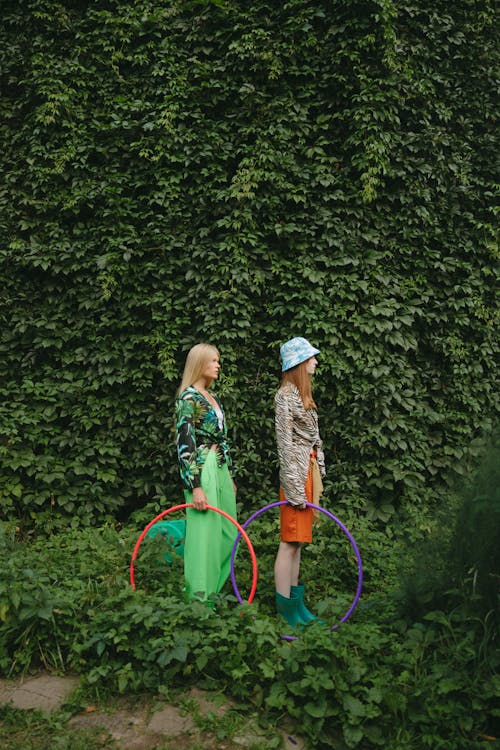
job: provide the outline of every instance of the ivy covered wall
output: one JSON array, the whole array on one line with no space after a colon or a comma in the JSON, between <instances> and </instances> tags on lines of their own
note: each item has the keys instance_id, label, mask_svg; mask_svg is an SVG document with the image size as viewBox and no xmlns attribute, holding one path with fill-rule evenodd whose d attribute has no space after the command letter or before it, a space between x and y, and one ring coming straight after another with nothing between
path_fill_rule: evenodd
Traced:
<instances>
[{"instance_id":1,"label":"ivy covered wall","mask_svg":"<svg viewBox=\"0 0 500 750\"><path fill-rule=\"evenodd\" d=\"M60 512L89 521L130 510L156 497L165 505L180 499L172 429L173 399L188 348L202 339L220 347L224 374L218 386L230 418L243 503L248 507L275 499L277 481L271 398L278 382L278 344L293 335L305 335L322 350L315 386L329 471L328 503L358 502L383 519L396 508L434 500L450 471L465 471L473 440L489 430L498 413L497 252L492 196L497 151L494 73L498 62L493 3L488 0L313 0L265 1L72 0L3 0L0 36L1 96L0 206L1 314L0 367L0 513L22 517Z\"/></svg>"}]
</instances>

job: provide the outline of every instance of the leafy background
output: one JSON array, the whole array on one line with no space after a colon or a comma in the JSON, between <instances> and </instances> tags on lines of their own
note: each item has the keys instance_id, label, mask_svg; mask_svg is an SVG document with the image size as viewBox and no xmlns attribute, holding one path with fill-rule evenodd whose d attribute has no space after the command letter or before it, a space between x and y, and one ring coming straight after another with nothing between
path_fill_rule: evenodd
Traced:
<instances>
[{"instance_id":1,"label":"leafy background","mask_svg":"<svg viewBox=\"0 0 500 750\"><path fill-rule=\"evenodd\" d=\"M497 140L495 4L489 0L291 0L280 3L236 0L94 0L3 0L0 33L0 560L0 671L9 675L41 667L80 673L87 689L164 692L194 683L227 692L274 725L285 714L294 718L312 748L479 750L499 735L498 605L500 509L498 463L498 256L495 199ZM223 591L216 615L182 599L182 562L167 567L154 543L141 550L138 592L128 586L128 563L139 528L181 495L173 441L173 401L187 350L199 340L214 342L221 350L223 367L218 389L228 413L238 474L240 517L278 496L272 401L279 380L278 345L293 335L304 335L322 350L315 385L328 466L325 500L355 535L364 563L364 593L352 621L333 632L314 626L288 647L272 607L277 518L266 517L252 532L259 560L259 596L248 617L242 617L231 594ZM316 610L329 622L337 621L351 601L355 560L329 522L320 524L303 560L304 579ZM494 434L485 460L482 445Z\"/></svg>"},{"instance_id":2,"label":"leafy background","mask_svg":"<svg viewBox=\"0 0 500 750\"><path fill-rule=\"evenodd\" d=\"M243 505L247 508L276 497L276 467L272 421L272 395L278 382L278 345L292 335L307 335L322 351L315 389L329 468L328 496L333 504L356 504L385 521L395 510L436 501L451 470L466 473L478 437L489 431L498 413L497 252L493 206L496 148L494 4L488 0L416 1L165 2L159 0L75 2L5 0L0 40L1 87L0 222L1 226L0 475L3 514L38 520L60 513L88 522L126 513L154 499L163 506L179 499L180 489L172 440L172 403L187 349L201 339L215 343L221 350L224 374L218 387L230 416Z\"/></svg>"},{"instance_id":3,"label":"leafy background","mask_svg":"<svg viewBox=\"0 0 500 750\"><path fill-rule=\"evenodd\" d=\"M251 536L259 561L259 586L254 604L238 606L229 586L218 596L216 612L195 601L183 602L182 560L168 549L160 535L144 541L136 562L136 592L128 584L130 553L138 531L152 517L149 506L135 512L128 523L60 529L57 534L21 535L13 522L0 525L0 555L3 562L0 583L0 672L10 676L39 668L81 674L81 693L73 699L69 712L77 712L108 695L161 695L171 701L192 685L233 697L240 723L257 714L262 727L275 727L287 718L291 734L298 734L315 750L481 750L498 748L500 731L500 671L498 582L500 578L500 472L499 435L463 491L447 498L446 508L429 534L392 522L379 529L365 515L352 510L343 516L361 548L365 574L362 598L352 618L336 630L316 624L294 633L299 637L290 644L279 637L291 630L274 613L272 575L278 520L269 518L252 525ZM350 604L355 586L356 561L345 540L326 523L319 525L301 566L310 604L326 623L338 623ZM238 584L245 597L251 580L249 556L241 550L236 568ZM252 746L261 750L276 750L278 743L260 741ZM0 709L7 738L9 715ZM43 748L54 744L49 736Z\"/></svg>"}]
</instances>

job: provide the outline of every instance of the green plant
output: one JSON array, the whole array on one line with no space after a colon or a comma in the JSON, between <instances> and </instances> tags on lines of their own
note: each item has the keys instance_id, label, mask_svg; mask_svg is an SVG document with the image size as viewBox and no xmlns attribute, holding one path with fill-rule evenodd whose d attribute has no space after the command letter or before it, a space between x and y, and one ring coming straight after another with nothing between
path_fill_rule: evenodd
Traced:
<instances>
[{"instance_id":1,"label":"green plant","mask_svg":"<svg viewBox=\"0 0 500 750\"><path fill-rule=\"evenodd\" d=\"M0 272L2 281L0 359L0 483L2 517L50 529L60 515L84 525L127 514L149 503L165 506L181 499L172 434L172 405L186 351L197 340L213 339L222 352L223 376L219 384L231 425L242 503L254 507L278 493L271 400L278 381L278 345L291 334L305 334L322 350L316 385L333 501L345 507L361 499L372 518L383 523L411 504L437 503L451 470L467 471L474 438L489 429L498 409L498 352L496 290L498 257L493 209L496 105L494 87L496 44L494 6L489 0L330 3L296 0L273 5L142 0L109 5L4 0L0 34L1 98Z\"/></svg>"},{"instance_id":2,"label":"green plant","mask_svg":"<svg viewBox=\"0 0 500 750\"><path fill-rule=\"evenodd\" d=\"M408 557L414 556L402 581L401 600L401 610L411 617L419 617L431 609L440 608L448 610L458 605L471 616L476 616L485 622L485 631L491 634L493 654L500 632L500 615L498 591L500 576L500 555L498 545L500 530L500 481L498 431L486 443L474 472L461 483L449 497L434 520L433 532L414 550L411 546Z\"/></svg>"},{"instance_id":3,"label":"green plant","mask_svg":"<svg viewBox=\"0 0 500 750\"><path fill-rule=\"evenodd\" d=\"M15 709L8 706L1 706L0 711L0 739L3 750L51 750L101 750L105 747L112 749L115 745L111 740L103 742L100 727L71 729L66 726L68 716L63 711L50 715L40 712Z\"/></svg>"},{"instance_id":4,"label":"green plant","mask_svg":"<svg viewBox=\"0 0 500 750\"><path fill-rule=\"evenodd\" d=\"M216 613L197 602L184 602L181 560L167 565L158 538L145 542L137 560L137 591L133 591L128 582L128 566L137 531L136 526L68 530L49 536L21 538L9 526L0 537L5 562L0 593L0 665L4 673L14 674L41 666L63 672L70 669L82 675L82 695L102 697L148 692L171 697L195 685L233 697L244 714L256 712L266 726L290 716L315 748L397 748L480 747L479 735L496 735L498 723L496 703L499 682L492 617L480 617L459 599L451 610L428 609L416 621L401 617L395 604L396 572L401 563L401 545L387 530L376 530L362 513L357 520L353 511L349 522L359 542L367 574L361 602L350 620L335 631L316 625L297 631L298 640L287 644L279 636L289 629L274 613L271 576L276 534L274 517L262 518L252 534L263 569L255 604L238 606L228 587L218 598ZM332 625L345 610L352 596L352 560L342 554L343 540L328 537L325 524L317 533L315 543L304 555L304 573L311 576L309 587L315 608ZM209 730L230 736L237 723L235 716ZM238 554L238 573L242 589L249 574L244 556ZM80 706L84 699L75 695L74 706Z\"/></svg>"}]
</instances>

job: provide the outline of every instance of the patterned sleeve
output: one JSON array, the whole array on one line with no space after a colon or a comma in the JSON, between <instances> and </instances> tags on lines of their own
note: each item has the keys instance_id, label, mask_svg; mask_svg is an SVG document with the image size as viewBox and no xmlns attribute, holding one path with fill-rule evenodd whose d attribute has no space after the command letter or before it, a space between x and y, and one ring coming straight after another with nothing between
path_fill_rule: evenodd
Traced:
<instances>
[{"instance_id":1,"label":"patterned sleeve","mask_svg":"<svg viewBox=\"0 0 500 750\"><path fill-rule=\"evenodd\" d=\"M177 451L181 478L185 489L190 490L201 486L201 477L200 468L197 462L197 452L195 422L195 403L190 397L176 399L176 417Z\"/></svg>"},{"instance_id":2,"label":"patterned sleeve","mask_svg":"<svg viewBox=\"0 0 500 750\"><path fill-rule=\"evenodd\" d=\"M292 505L299 505L306 502L304 482L300 480L293 441L293 417L289 399L279 390L275 397L275 425L280 471L280 482L287 500Z\"/></svg>"}]
</instances>

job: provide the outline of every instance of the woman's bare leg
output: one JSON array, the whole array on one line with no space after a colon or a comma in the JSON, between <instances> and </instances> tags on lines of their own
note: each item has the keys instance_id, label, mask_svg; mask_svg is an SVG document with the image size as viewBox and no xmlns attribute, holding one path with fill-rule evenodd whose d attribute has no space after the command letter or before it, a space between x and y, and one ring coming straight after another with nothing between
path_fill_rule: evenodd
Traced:
<instances>
[{"instance_id":1,"label":"woman's bare leg","mask_svg":"<svg viewBox=\"0 0 500 750\"><path fill-rule=\"evenodd\" d=\"M290 590L292 585L298 585L300 562L301 544L296 542L280 542L274 568L276 591L281 595L290 599Z\"/></svg>"}]
</instances>

